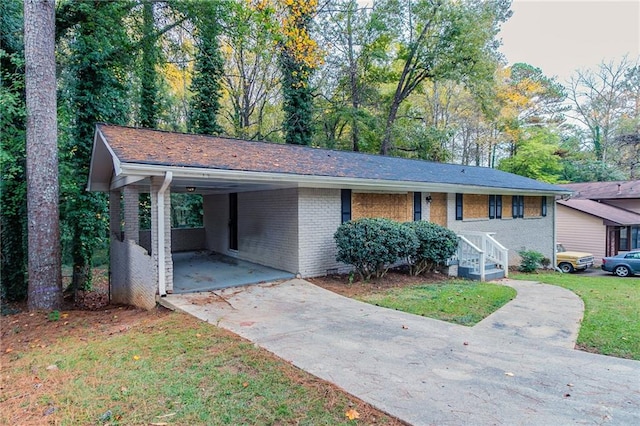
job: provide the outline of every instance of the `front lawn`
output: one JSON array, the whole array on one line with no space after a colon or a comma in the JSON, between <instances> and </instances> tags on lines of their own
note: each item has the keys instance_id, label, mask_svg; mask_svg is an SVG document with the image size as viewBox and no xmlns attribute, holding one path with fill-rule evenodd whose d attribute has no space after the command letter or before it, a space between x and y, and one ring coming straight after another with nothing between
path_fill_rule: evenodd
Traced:
<instances>
[{"instance_id":1,"label":"front lawn","mask_svg":"<svg viewBox=\"0 0 640 426\"><path fill-rule=\"evenodd\" d=\"M513 288L500 285L470 281L456 280L433 284L426 284L392 289L382 293L374 293L358 296L359 300L369 303L414 314L469 326L476 324L511 300L516 296L516 292Z\"/></svg>"},{"instance_id":2,"label":"front lawn","mask_svg":"<svg viewBox=\"0 0 640 426\"><path fill-rule=\"evenodd\" d=\"M569 289L581 297L585 305L585 312L577 343L582 349L593 352L625 358L640 360L640 278L622 278L602 276L587 276L581 273L569 274L547 273L537 274L515 274L510 278L536 281L556 285Z\"/></svg>"},{"instance_id":3,"label":"front lawn","mask_svg":"<svg viewBox=\"0 0 640 426\"><path fill-rule=\"evenodd\" d=\"M47 313L21 313L2 317L0 424L39 425L43 424L82 425L240 425L245 424L312 425L356 424L358 415L363 424L402 424L328 383L314 377L231 333L183 314L159 310L148 312L127 308L109 307L96 312L74 311Z\"/></svg>"}]
</instances>

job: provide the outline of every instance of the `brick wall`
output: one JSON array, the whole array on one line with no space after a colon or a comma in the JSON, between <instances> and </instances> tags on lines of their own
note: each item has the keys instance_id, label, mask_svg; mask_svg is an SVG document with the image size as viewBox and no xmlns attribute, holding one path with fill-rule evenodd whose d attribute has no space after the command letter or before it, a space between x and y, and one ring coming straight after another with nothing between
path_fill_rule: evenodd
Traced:
<instances>
[{"instance_id":1,"label":"brick wall","mask_svg":"<svg viewBox=\"0 0 640 426\"><path fill-rule=\"evenodd\" d=\"M220 194L218 195L207 195L203 196L203 223L206 230L205 240L205 247L209 250L221 253L228 253L229 247L228 233L229 231L228 225L229 217L229 198L228 194Z\"/></svg>"},{"instance_id":2,"label":"brick wall","mask_svg":"<svg viewBox=\"0 0 640 426\"><path fill-rule=\"evenodd\" d=\"M300 254L299 271L303 277L307 277L325 275L328 270L336 269L340 271L351 269L350 267L335 261L336 247L333 237L335 232L341 223L341 194L339 189L322 189L300 188L299 193L298 213L300 218L298 242Z\"/></svg>"},{"instance_id":3,"label":"brick wall","mask_svg":"<svg viewBox=\"0 0 640 426\"><path fill-rule=\"evenodd\" d=\"M284 189L278 190L242 193L238 194L238 258L294 273L298 273L298 189Z\"/></svg>"},{"instance_id":4,"label":"brick wall","mask_svg":"<svg viewBox=\"0 0 640 426\"><path fill-rule=\"evenodd\" d=\"M553 259L555 248L554 225L555 204L552 196L547 198L548 212L547 217L523 218L511 219L511 204L505 204L503 198L503 219L485 219L455 220L455 194L448 194L447 200L448 208L447 227L455 232L471 231L494 232L494 238L509 250L509 264L514 265L519 264L520 259L517 253L520 249L535 250L540 252L549 259Z\"/></svg>"},{"instance_id":5,"label":"brick wall","mask_svg":"<svg viewBox=\"0 0 640 426\"><path fill-rule=\"evenodd\" d=\"M201 227L196 228L173 228L171 231L171 249L172 253L178 252L202 250L207 248L205 228ZM147 251L152 252L151 241L151 230L141 230L139 233L139 245L145 248Z\"/></svg>"},{"instance_id":6,"label":"brick wall","mask_svg":"<svg viewBox=\"0 0 640 426\"><path fill-rule=\"evenodd\" d=\"M111 258L111 301L115 303L131 305L145 309L153 309L156 304L157 284L156 265L145 249L139 246L130 240L120 241L112 238L110 246Z\"/></svg>"}]
</instances>

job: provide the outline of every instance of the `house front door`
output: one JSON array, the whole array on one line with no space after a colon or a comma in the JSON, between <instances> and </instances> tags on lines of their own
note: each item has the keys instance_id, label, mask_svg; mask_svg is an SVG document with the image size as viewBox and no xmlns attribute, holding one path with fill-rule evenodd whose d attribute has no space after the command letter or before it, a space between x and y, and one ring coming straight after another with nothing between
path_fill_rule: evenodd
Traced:
<instances>
[{"instance_id":1,"label":"house front door","mask_svg":"<svg viewBox=\"0 0 640 426\"><path fill-rule=\"evenodd\" d=\"M607 229L606 253L606 256L614 256L617 254L617 250L619 245L619 228L612 226L608 226Z\"/></svg>"}]
</instances>

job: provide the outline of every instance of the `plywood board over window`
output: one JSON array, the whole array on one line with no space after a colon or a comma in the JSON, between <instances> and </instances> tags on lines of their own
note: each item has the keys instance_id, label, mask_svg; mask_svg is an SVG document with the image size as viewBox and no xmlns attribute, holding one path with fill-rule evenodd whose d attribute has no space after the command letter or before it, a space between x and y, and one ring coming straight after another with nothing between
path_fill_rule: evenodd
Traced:
<instances>
[{"instance_id":1,"label":"plywood board over window","mask_svg":"<svg viewBox=\"0 0 640 426\"><path fill-rule=\"evenodd\" d=\"M369 218L386 218L402 222L413 221L413 193L397 194L365 193L358 193L354 192L352 195L352 219Z\"/></svg>"},{"instance_id":2,"label":"plywood board over window","mask_svg":"<svg viewBox=\"0 0 640 426\"><path fill-rule=\"evenodd\" d=\"M542 215L541 209L542 203L541 197L537 196L524 196L524 217L541 217Z\"/></svg>"},{"instance_id":3,"label":"plywood board over window","mask_svg":"<svg viewBox=\"0 0 640 426\"><path fill-rule=\"evenodd\" d=\"M464 211L463 219L484 219L488 218L488 195L474 194L464 194L463 203L463 213Z\"/></svg>"},{"instance_id":4,"label":"plywood board over window","mask_svg":"<svg viewBox=\"0 0 640 426\"><path fill-rule=\"evenodd\" d=\"M429 217L430 222L443 226L447 226L447 193L431 193L431 200L429 208Z\"/></svg>"}]
</instances>

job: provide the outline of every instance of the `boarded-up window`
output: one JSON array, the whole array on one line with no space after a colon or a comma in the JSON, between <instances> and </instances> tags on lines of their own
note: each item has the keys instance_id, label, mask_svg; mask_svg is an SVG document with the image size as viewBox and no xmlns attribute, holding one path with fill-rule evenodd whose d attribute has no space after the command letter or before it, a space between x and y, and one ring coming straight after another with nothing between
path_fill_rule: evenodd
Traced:
<instances>
[{"instance_id":1,"label":"boarded-up window","mask_svg":"<svg viewBox=\"0 0 640 426\"><path fill-rule=\"evenodd\" d=\"M542 206L541 197L535 196L524 196L524 217L542 217Z\"/></svg>"},{"instance_id":2,"label":"boarded-up window","mask_svg":"<svg viewBox=\"0 0 640 426\"><path fill-rule=\"evenodd\" d=\"M464 219L479 219L488 217L487 204L488 206L488 195L472 194L464 194L464 201L463 205Z\"/></svg>"},{"instance_id":3,"label":"boarded-up window","mask_svg":"<svg viewBox=\"0 0 640 426\"><path fill-rule=\"evenodd\" d=\"M443 226L447 226L447 193L430 193L431 201L429 207L429 217L430 222Z\"/></svg>"},{"instance_id":4,"label":"boarded-up window","mask_svg":"<svg viewBox=\"0 0 640 426\"><path fill-rule=\"evenodd\" d=\"M403 194L387 194L365 193L358 193L352 192L352 220L363 218L386 218L402 222L413 221L414 203L413 193Z\"/></svg>"}]
</instances>

